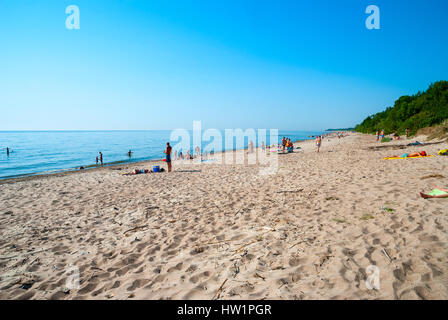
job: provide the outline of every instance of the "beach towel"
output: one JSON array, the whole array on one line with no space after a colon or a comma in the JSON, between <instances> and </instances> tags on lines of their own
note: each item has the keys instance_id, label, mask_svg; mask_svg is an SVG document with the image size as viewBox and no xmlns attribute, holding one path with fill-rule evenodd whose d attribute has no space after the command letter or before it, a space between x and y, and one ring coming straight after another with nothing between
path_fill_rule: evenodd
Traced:
<instances>
[{"instance_id":1,"label":"beach towel","mask_svg":"<svg viewBox=\"0 0 448 320\"><path fill-rule=\"evenodd\" d=\"M434 189L430 192L429 191L428 195L435 196L445 195L448 194L448 192L440 190L441 189L436 188Z\"/></svg>"},{"instance_id":2,"label":"beach towel","mask_svg":"<svg viewBox=\"0 0 448 320\"><path fill-rule=\"evenodd\" d=\"M434 157L434 155L427 155L425 156L408 157L387 157L382 160L387 160L404 159L408 159L421 158L430 157Z\"/></svg>"},{"instance_id":3,"label":"beach towel","mask_svg":"<svg viewBox=\"0 0 448 320\"><path fill-rule=\"evenodd\" d=\"M448 156L448 149L443 149L439 151L438 150L438 155Z\"/></svg>"}]
</instances>

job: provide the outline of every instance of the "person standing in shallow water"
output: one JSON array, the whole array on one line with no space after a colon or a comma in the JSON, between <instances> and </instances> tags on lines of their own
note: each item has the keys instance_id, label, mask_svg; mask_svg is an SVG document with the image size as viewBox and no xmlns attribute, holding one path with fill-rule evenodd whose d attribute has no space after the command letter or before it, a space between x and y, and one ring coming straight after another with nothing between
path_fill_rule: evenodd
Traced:
<instances>
[{"instance_id":1,"label":"person standing in shallow water","mask_svg":"<svg viewBox=\"0 0 448 320\"><path fill-rule=\"evenodd\" d=\"M103 156L102 152L99 152L101 166L103 166Z\"/></svg>"},{"instance_id":2,"label":"person standing in shallow water","mask_svg":"<svg viewBox=\"0 0 448 320\"><path fill-rule=\"evenodd\" d=\"M172 167L171 162L171 155L172 147L171 147L169 142L167 142L167 146L164 152L166 155L166 161L168 169L168 172L171 172Z\"/></svg>"},{"instance_id":3,"label":"person standing in shallow water","mask_svg":"<svg viewBox=\"0 0 448 320\"><path fill-rule=\"evenodd\" d=\"M10 153L9 147L6 147L6 153L8 157Z\"/></svg>"}]
</instances>

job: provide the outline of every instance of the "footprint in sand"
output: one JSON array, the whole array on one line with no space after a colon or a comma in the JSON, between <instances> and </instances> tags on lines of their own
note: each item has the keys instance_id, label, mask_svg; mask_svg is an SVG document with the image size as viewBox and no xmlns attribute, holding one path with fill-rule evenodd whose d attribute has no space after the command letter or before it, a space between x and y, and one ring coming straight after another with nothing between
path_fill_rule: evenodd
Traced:
<instances>
[{"instance_id":1,"label":"footprint in sand","mask_svg":"<svg viewBox=\"0 0 448 320\"><path fill-rule=\"evenodd\" d=\"M175 266L168 269L167 272L170 273L176 271L181 271L182 269L183 263L181 262L179 263Z\"/></svg>"},{"instance_id":2,"label":"footprint in sand","mask_svg":"<svg viewBox=\"0 0 448 320\"><path fill-rule=\"evenodd\" d=\"M139 288L147 284L147 283L151 281L148 279L137 279L132 282L131 286L130 286L125 290L130 291L134 291L134 290Z\"/></svg>"}]
</instances>

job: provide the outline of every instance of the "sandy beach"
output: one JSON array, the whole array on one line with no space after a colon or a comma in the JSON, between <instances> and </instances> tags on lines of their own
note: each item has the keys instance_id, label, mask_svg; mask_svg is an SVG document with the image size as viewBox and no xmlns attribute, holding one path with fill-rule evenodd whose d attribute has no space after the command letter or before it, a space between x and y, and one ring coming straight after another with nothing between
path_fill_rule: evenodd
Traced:
<instances>
[{"instance_id":1,"label":"sandy beach","mask_svg":"<svg viewBox=\"0 0 448 320\"><path fill-rule=\"evenodd\" d=\"M448 143L406 147L410 141L424 141L424 137L378 144L372 135L352 134L344 138L324 138L320 154L316 153L314 141L300 142L301 151L279 156L279 169L275 174L261 175L258 165L173 164L174 172L124 176L120 174L138 167L151 168L154 162L116 166L78 172L4 181L0 181L0 299L448 299L448 199L421 199L419 191L429 191L435 186L447 188L448 158L440 156L398 160L382 160L387 156L424 150L434 155ZM371 265L379 268L379 289L369 289L366 284ZM67 280L74 265L79 271L80 288L67 290Z\"/></svg>"}]
</instances>

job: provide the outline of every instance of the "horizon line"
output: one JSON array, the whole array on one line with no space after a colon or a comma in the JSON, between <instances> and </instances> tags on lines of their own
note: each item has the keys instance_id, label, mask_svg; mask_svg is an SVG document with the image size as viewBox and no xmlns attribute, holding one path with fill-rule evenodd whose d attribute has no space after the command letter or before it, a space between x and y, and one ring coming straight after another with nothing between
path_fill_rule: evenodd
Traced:
<instances>
[{"instance_id":1,"label":"horizon line","mask_svg":"<svg viewBox=\"0 0 448 320\"><path fill-rule=\"evenodd\" d=\"M193 131L193 129L177 128L173 129L41 129L11 130L0 130L0 132L71 132L101 132L108 131L112 132L125 131L171 131L180 129L184 129L188 131ZM315 132L335 130L343 130L341 129L334 129L330 128L326 129L304 130L292 129L267 128L223 128L225 129L219 128L202 128L201 131L209 129L213 129L222 130L230 129L234 130L237 129L241 129L245 130L250 129L261 130L259 129L271 130L276 129L280 131L292 131L311 132Z\"/></svg>"}]
</instances>

